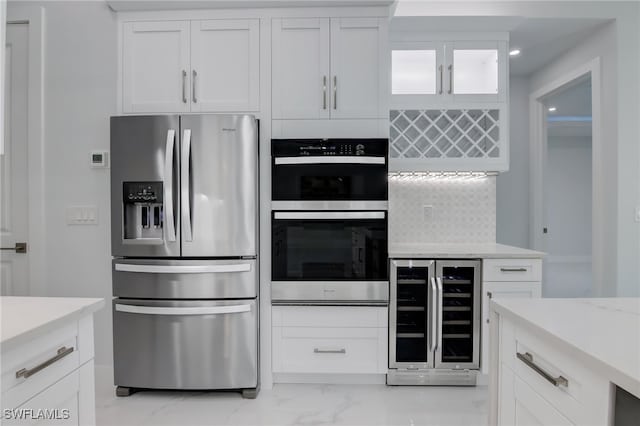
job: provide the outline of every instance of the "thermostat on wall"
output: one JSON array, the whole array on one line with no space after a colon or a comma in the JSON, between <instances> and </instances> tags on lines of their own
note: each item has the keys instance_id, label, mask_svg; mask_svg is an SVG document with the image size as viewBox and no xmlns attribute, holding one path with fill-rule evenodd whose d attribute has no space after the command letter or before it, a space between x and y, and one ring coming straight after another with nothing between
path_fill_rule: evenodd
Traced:
<instances>
[{"instance_id":1,"label":"thermostat on wall","mask_svg":"<svg viewBox=\"0 0 640 426\"><path fill-rule=\"evenodd\" d=\"M90 154L90 163L92 168L108 168L108 151L92 151Z\"/></svg>"}]
</instances>

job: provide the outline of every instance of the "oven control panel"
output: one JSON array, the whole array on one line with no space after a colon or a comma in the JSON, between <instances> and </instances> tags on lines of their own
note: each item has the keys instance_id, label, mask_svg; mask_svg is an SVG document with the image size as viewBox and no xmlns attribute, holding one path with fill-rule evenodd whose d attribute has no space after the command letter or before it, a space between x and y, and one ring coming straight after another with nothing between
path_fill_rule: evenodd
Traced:
<instances>
[{"instance_id":1,"label":"oven control panel","mask_svg":"<svg viewBox=\"0 0 640 426\"><path fill-rule=\"evenodd\" d=\"M273 157L293 157L316 156L367 156L386 157L388 150L388 139L272 139L272 153Z\"/></svg>"}]
</instances>

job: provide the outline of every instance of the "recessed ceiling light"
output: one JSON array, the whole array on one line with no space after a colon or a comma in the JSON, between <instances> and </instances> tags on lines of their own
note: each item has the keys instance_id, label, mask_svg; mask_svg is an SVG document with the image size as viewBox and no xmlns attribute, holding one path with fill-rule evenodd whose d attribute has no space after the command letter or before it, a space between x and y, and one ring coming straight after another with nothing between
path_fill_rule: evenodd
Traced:
<instances>
[{"instance_id":1,"label":"recessed ceiling light","mask_svg":"<svg viewBox=\"0 0 640 426\"><path fill-rule=\"evenodd\" d=\"M510 56L519 56L521 52L521 50L516 48L513 48L509 53Z\"/></svg>"},{"instance_id":2,"label":"recessed ceiling light","mask_svg":"<svg viewBox=\"0 0 640 426\"><path fill-rule=\"evenodd\" d=\"M554 106L552 106L548 108L548 111L550 112L554 112L558 109Z\"/></svg>"}]
</instances>

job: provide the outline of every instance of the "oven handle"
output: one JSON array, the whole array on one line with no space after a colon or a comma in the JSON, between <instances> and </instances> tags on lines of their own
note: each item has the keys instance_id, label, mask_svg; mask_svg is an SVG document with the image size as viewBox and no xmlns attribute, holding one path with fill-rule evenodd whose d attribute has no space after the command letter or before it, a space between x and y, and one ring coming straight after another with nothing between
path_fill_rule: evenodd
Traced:
<instances>
[{"instance_id":1,"label":"oven handle","mask_svg":"<svg viewBox=\"0 0 640 426\"><path fill-rule=\"evenodd\" d=\"M199 307L161 307L149 306L131 305L115 304L115 311L136 314L161 315L199 315L220 314L251 312L251 304L221 306Z\"/></svg>"},{"instance_id":2,"label":"oven handle","mask_svg":"<svg viewBox=\"0 0 640 426\"><path fill-rule=\"evenodd\" d=\"M285 165L308 164L385 164L386 161L385 157L364 156L338 156L334 157L324 156L309 156L307 157L281 157L275 158L275 165Z\"/></svg>"},{"instance_id":3,"label":"oven handle","mask_svg":"<svg viewBox=\"0 0 640 426\"><path fill-rule=\"evenodd\" d=\"M160 265L138 264L133 264L115 263L115 271L139 273L158 273L181 274L214 273L247 272L251 270L251 263L204 265Z\"/></svg>"},{"instance_id":4,"label":"oven handle","mask_svg":"<svg viewBox=\"0 0 640 426\"><path fill-rule=\"evenodd\" d=\"M279 219L328 219L332 220L351 219L385 219L385 212L375 212L367 211L365 212L278 212L274 213L274 219L278 220Z\"/></svg>"}]
</instances>

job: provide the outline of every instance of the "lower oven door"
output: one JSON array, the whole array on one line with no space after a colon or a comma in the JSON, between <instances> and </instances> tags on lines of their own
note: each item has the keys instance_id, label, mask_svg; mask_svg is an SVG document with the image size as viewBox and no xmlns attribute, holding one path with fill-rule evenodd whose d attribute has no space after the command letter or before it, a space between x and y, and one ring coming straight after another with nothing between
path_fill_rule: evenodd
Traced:
<instances>
[{"instance_id":1,"label":"lower oven door","mask_svg":"<svg viewBox=\"0 0 640 426\"><path fill-rule=\"evenodd\" d=\"M256 299L216 301L183 301L115 299L113 303L114 333L114 378L116 386L159 389L233 389L257 387L258 333L258 316Z\"/></svg>"},{"instance_id":2,"label":"lower oven door","mask_svg":"<svg viewBox=\"0 0 640 426\"><path fill-rule=\"evenodd\" d=\"M272 230L272 299L275 303L284 301L379 302L388 302L387 227L387 213L383 211L278 211L273 213Z\"/></svg>"}]
</instances>

